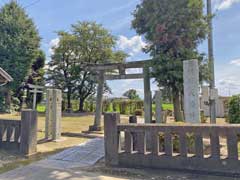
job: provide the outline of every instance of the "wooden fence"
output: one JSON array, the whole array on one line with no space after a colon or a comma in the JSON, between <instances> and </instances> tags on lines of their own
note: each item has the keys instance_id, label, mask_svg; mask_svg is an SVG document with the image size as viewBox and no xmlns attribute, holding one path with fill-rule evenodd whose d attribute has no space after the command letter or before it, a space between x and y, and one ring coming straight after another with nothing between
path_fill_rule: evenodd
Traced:
<instances>
[{"instance_id":1,"label":"wooden fence","mask_svg":"<svg viewBox=\"0 0 240 180\"><path fill-rule=\"evenodd\" d=\"M240 133L240 125L186 125L148 124L119 124L119 114L112 113L110 114L105 114L104 120L105 130L105 157L106 165L114 166L135 167L156 168L182 170L188 170L208 172L219 173L223 173L240 174L240 163L238 154L239 148L238 140Z\"/></svg>"},{"instance_id":2,"label":"wooden fence","mask_svg":"<svg viewBox=\"0 0 240 180\"><path fill-rule=\"evenodd\" d=\"M11 150L16 151L14 152L19 152L24 155L31 155L35 153L36 153L37 139L37 112L32 110L24 110L21 116L21 120L6 120L0 119L0 149Z\"/></svg>"}]
</instances>

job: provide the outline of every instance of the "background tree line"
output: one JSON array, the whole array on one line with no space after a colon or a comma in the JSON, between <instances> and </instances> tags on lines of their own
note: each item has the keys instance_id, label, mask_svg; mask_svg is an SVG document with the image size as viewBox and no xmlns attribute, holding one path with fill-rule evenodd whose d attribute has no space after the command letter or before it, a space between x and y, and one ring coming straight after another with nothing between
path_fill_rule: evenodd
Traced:
<instances>
[{"instance_id":1,"label":"background tree line","mask_svg":"<svg viewBox=\"0 0 240 180\"><path fill-rule=\"evenodd\" d=\"M10 110L11 99L21 106L23 90L22 83L29 83L41 85L48 84L60 89L66 94L67 108L71 111L71 99L77 99L79 102L79 111L83 111L83 105L85 100L95 94L97 82L96 80L97 72L86 72L84 68L84 64L89 63L95 64L124 61L127 55L121 51L115 50L116 39L110 32L100 25L95 22L78 22L72 25L69 31L59 31L58 34L59 43L52 49L53 53L50 62L47 63L47 73L44 75L45 54L40 50L40 37L38 31L31 18L28 17L23 8L18 5L16 1L12 1L3 6L0 11L0 66L4 69L14 78L13 82L1 89L0 104L1 110ZM134 18L132 22L132 26L138 34L144 36L148 46L143 50L150 55L154 61L152 70L152 74L160 87L164 87L164 91L173 98L174 108L174 114L177 120L183 119L180 115L183 108L182 104L183 90L183 60L192 59L199 59L201 81L208 80L208 65L205 60L203 55L199 53L197 47L206 37L208 30L207 20L212 17L207 17L203 12L204 5L202 1L196 0L142 0L133 13ZM105 86L106 91L110 90L106 84ZM128 96L135 96L133 91ZM27 95L30 103L31 96Z\"/></svg>"},{"instance_id":2,"label":"background tree line","mask_svg":"<svg viewBox=\"0 0 240 180\"><path fill-rule=\"evenodd\" d=\"M44 84L44 80L43 78L44 72L43 68L45 63L45 55L40 49L40 37L38 31L31 18L28 17L23 8L18 5L15 1L11 1L11 2L4 5L0 10L0 66L5 70L13 77L14 81L5 86L0 88L0 111L10 111L11 107L18 109L21 105L22 101L22 96L23 92L22 89L23 83L29 82L34 83L40 84Z\"/></svg>"},{"instance_id":3,"label":"background tree line","mask_svg":"<svg viewBox=\"0 0 240 180\"><path fill-rule=\"evenodd\" d=\"M10 111L11 105L15 107L14 109L19 110L22 104L22 97L27 83L43 86L47 84L50 86L61 89L66 95L66 99L68 106L68 110L71 110L71 99L79 99L79 111L83 111L83 105L85 100L89 97L95 94L97 82L97 76L96 72L85 72L83 65L87 63L96 64L111 62L122 62L127 56L124 52L115 50L116 38L110 34L110 32L101 25L94 22L78 22L72 26L69 32L61 31L58 32L59 43L52 48L53 52L50 62L46 62L45 54L40 49L40 43L41 39L37 29L32 20L26 13L24 9L15 1L11 1L3 6L0 10L0 66L5 70L13 77L14 81L5 86L0 88L0 111ZM27 96L27 104L31 108L32 96L28 91ZM105 91L110 91L109 87L105 84ZM41 95L38 95L38 101L41 101Z\"/></svg>"}]
</instances>

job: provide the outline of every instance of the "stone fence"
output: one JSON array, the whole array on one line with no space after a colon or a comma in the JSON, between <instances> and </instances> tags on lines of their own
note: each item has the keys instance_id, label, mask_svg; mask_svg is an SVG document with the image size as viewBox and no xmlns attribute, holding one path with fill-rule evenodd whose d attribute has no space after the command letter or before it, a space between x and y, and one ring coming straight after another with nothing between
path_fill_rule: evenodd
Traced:
<instances>
[{"instance_id":1,"label":"stone fence","mask_svg":"<svg viewBox=\"0 0 240 180\"><path fill-rule=\"evenodd\" d=\"M37 139L37 113L36 111L28 110L24 110L23 112L22 110L21 120L6 120L0 119L0 149L11 150L21 153L23 155L31 155L35 153L36 153Z\"/></svg>"},{"instance_id":2,"label":"stone fence","mask_svg":"<svg viewBox=\"0 0 240 180\"><path fill-rule=\"evenodd\" d=\"M183 170L189 170L202 172L223 173L240 174L240 162L238 156L238 138L240 134L240 125L210 125L205 124L193 125L180 124L178 125L156 124L119 124L120 120L119 114L114 113L105 114L104 120L105 146L105 157L106 165L114 166L156 168ZM227 152L223 156L222 151ZM189 147L193 145L193 149Z\"/></svg>"}]
</instances>

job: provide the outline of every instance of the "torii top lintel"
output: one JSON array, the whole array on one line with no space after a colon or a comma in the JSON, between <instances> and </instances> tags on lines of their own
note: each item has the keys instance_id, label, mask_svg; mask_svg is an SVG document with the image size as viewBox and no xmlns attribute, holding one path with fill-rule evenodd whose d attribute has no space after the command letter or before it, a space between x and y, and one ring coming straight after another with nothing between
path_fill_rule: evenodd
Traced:
<instances>
[{"instance_id":1,"label":"torii top lintel","mask_svg":"<svg viewBox=\"0 0 240 180\"><path fill-rule=\"evenodd\" d=\"M94 71L108 71L124 69L135 68L142 68L147 65L149 66L152 61L152 60L148 59L150 60L133 61L124 63L113 63L97 64L86 64L85 68L87 69L85 70Z\"/></svg>"},{"instance_id":2,"label":"torii top lintel","mask_svg":"<svg viewBox=\"0 0 240 180\"><path fill-rule=\"evenodd\" d=\"M149 68L151 65L152 60L142 60L140 61L134 61L123 63L114 63L96 64L85 64L84 68L85 68L86 71L90 71L104 74L104 76L103 76L105 80L109 80L126 79L140 79L144 78L144 74L143 73L133 74L126 74L126 69L139 68ZM118 70L118 74L114 73L113 74L114 70Z\"/></svg>"},{"instance_id":3,"label":"torii top lintel","mask_svg":"<svg viewBox=\"0 0 240 180\"><path fill-rule=\"evenodd\" d=\"M126 69L137 68L143 68L148 67L148 69L151 65L152 60L142 60L140 61L133 61L125 63L118 63L92 64L86 64L85 67L86 70L89 71L97 72L105 74L104 75L104 79L107 80L127 79L141 79L144 77L143 73L133 74L126 74ZM118 70L119 74L113 73L111 73L115 70ZM111 72L110 74L106 72Z\"/></svg>"}]
</instances>

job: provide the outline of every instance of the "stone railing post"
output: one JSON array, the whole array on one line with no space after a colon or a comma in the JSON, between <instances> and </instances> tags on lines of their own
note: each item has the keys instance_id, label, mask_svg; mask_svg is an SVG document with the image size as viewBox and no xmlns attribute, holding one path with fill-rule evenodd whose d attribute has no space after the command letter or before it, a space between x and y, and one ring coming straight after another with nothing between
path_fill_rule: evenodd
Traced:
<instances>
[{"instance_id":1,"label":"stone railing post","mask_svg":"<svg viewBox=\"0 0 240 180\"><path fill-rule=\"evenodd\" d=\"M21 129L20 148L20 152L21 154L29 156L35 154L37 151L37 111L33 110L23 110L21 114Z\"/></svg>"},{"instance_id":2,"label":"stone railing post","mask_svg":"<svg viewBox=\"0 0 240 180\"><path fill-rule=\"evenodd\" d=\"M118 165L118 160L119 142L119 135L117 127L117 125L120 121L120 114L118 113L106 113L104 116L104 132L105 150L105 162L107 166L114 166Z\"/></svg>"}]
</instances>

